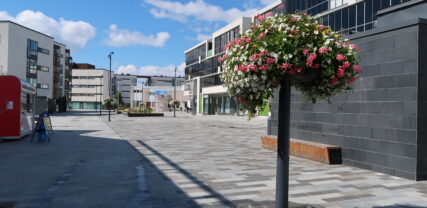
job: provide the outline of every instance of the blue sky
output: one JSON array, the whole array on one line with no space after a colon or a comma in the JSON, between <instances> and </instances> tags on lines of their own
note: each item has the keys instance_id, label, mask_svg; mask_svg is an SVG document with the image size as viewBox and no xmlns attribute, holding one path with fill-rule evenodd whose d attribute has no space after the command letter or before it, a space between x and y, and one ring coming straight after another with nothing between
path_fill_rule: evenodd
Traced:
<instances>
[{"instance_id":1,"label":"blue sky","mask_svg":"<svg viewBox=\"0 0 427 208\"><path fill-rule=\"evenodd\" d=\"M188 49L199 42L214 31L224 26L235 19L243 15L248 16L275 0L75 0L71 1L49 0L14 0L12 1L2 1L0 9L0 19L8 19L53 36L57 41L67 44L71 50L73 61L93 64L100 68L108 68L109 63L107 56L110 51L114 51L113 60L113 70L127 73L151 75L172 75L174 66L179 66L179 74L183 75L184 50Z\"/></svg>"}]
</instances>

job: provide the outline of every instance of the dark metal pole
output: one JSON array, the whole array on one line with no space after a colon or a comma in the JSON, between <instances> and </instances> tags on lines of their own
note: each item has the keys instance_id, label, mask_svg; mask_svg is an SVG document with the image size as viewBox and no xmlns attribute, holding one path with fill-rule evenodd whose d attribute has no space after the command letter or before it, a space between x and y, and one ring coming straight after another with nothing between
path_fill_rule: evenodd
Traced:
<instances>
[{"instance_id":1,"label":"dark metal pole","mask_svg":"<svg viewBox=\"0 0 427 208\"><path fill-rule=\"evenodd\" d=\"M279 98L278 123L278 139L277 160L276 183L276 208L288 208L288 195L289 173L289 155L290 121L290 110L291 80L286 79L281 83L280 90Z\"/></svg>"},{"instance_id":2,"label":"dark metal pole","mask_svg":"<svg viewBox=\"0 0 427 208\"><path fill-rule=\"evenodd\" d=\"M112 85L111 68L111 64L112 54L114 54L114 52L110 52L110 54L108 55L110 63L109 66L109 83L110 81L109 86L109 103L108 112L109 120L107 121L111 121L111 109L112 93Z\"/></svg>"},{"instance_id":3,"label":"dark metal pole","mask_svg":"<svg viewBox=\"0 0 427 208\"><path fill-rule=\"evenodd\" d=\"M174 103L173 101L174 107L174 117L176 117L176 82L177 84L176 79L176 73L177 67L175 67L174 83Z\"/></svg>"}]
</instances>

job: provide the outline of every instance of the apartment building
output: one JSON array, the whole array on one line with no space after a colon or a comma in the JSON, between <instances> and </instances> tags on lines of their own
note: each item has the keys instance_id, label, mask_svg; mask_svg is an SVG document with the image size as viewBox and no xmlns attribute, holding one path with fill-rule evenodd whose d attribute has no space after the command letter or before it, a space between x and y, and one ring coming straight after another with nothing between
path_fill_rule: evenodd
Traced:
<instances>
[{"instance_id":1,"label":"apartment building","mask_svg":"<svg viewBox=\"0 0 427 208\"><path fill-rule=\"evenodd\" d=\"M207 114L211 115L216 114L235 114L237 106L233 98L229 96L226 89L222 85L219 76L221 72L220 64L218 63L218 59L224 52L224 48L228 43L230 41L237 37L241 32L247 30L250 26L251 18L245 17L241 17L222 28L212 34L212 39L204 41L185 51L186 66L185 69L185 96L189 96L189 101L187 105L191 107L193 111L193 114Z\"/></svg>"},{"instance_id":2,"label":"apartment building","mask_svg":"<svg viewBox=\"0 0 427 208\"><path fill-rule=\"evenodd\" d=\"M53 112L57 110L65 111L66 103L65 97L68 93L68 80L66 79L67 69L66 59L70 57L70 52L64 44L54 41L54 38L47 35L10 21L0 21L0 75L14 75L21 79L31 83L37 88L36 103L36 113L48 111Z\"/></svg>"},{"instance_id":3,"label":"apartment building","mask_svg":"<svg viewBox=\"0 0 427 208\"><path fill-rule=\"evenodd\" d=\"M55 41L53 48L53 98L55 102L57 110L61 112L66 111L67 107L67 102L68 104L70 98L69 95L70 88L69 87L69 80L70 82L69 75L70 75L69 68L70 61L71 57L69 48L67 50L65 45Z\"/></svg>"},{"instance_id":4,"label":"apartment building","mask_svg":"<svg viewBox=\"0 0 427 208\"><path fill-rule=\"evenodd\" d=\"M54 38L47 35L23 26L10 21L0 21L0 74L7 75L13 75L32 84L37 88L36 101L36 113L44 111L48 111L48 102L52 103L53 95L53 54Z\"/></svg>"},{"instance_id":5,"label":"apartment building","mask_svg":"<svg viewBox=\"0 0 427 208\"><path fill-rule=\"evenodd\" d=\"M71 75L72 78L71 83L71 96L70 109L100 109L105 99L110 98L110 71L105 69L95 68L95 66L88 64L72 64Z\"/></svg>"}]
</instances>

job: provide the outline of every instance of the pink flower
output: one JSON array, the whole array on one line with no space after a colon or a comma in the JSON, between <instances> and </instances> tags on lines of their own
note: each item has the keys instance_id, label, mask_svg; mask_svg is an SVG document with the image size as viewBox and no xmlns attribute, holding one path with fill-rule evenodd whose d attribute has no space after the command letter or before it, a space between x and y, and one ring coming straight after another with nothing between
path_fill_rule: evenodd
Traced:
<instances>
[{"instance_id":1,"label":"pink flower","mask_svg":"<svg viewBox=\"0 0 427 208\"><path fill-rule=\"evenodd\" d=\"M306 56L309 52L309 50L305 48L304 47L303 52Z\"/></svg>"},{"instance_id":2,"label":"pink flower","mask_svg":"<svg viewBox=\"0 0 427 208\"><path fill-rule=\"evenodd\" d=\"M297 20L297 18L296 17L292 17L288 19L289 22L293 22Z\"/></svg>"},{"instance_id":3,"label":"pink flower","mask_svg":"<svg viewBox=\"0 0 427 208\"><path fill-rule=\"evenodd\" d=\"M330 77L329 83L333 85L337 84L338 80L336 77L332 77L331 79Z\"/></svg>"},{"instance_id":4,"label":"pink flower","mask_svg":"<svg viewBox=\"0 0 427 208\"><path fill-rule=\"evenodd\" d=\"M276 8L280 9L284 9L286 7L282 4L281 4Z\"/></svg>"},{"instance_id":5,"label":"pink flower","mask_svg":"<svg viewBox=\"0 0 427 208\"><path fill-rule=\"evenodd\" d=\"M265 37L265 33L261 33L259 36L259 38L261 38Z\"/></svg>"},{"instance_id":6,"label":"pink flower","mask_svg":"<svg viewBox=\"0 0 427 208\"><path fill-rule=\"evenodd\" d=\"M348 45L353 49L359 51L360 49L357 45L353 44Z\"/></svg>"},{"instance_id":7,"label":"pink flower","mask_svg":"<svg viewBox=\"0 0 427 208\"><path fill-rule=\"evenodd\" d=\"M239 71L246 72L248 71L248 66L246 65L240 65L238 68Z\"/></svg>"},{"instance_id":8,"label":"pink flower","mask_svg":"<svg viewBox=\"0 0 427 208\"><path fill-rule=\"evenodd\" d=\"M364 72L361 70L359 65L354 65L353 68L354 70L360 73Z\"/></svg>"},{"instance_id":9,"label":"pink flower","mask_svg":"<svg viewBox=\"0 0 427 208\"><path fill-rule=\"evenodd\" d=\"M248 37L245 41L247 42L245 43L250 43L251 41L250 37L249 39Z\"/></svg>"},{"instance_id":10,"label":"pink flower","mask_svg":"<svg viewBox=\"0 0 427 208\"><path fill-rule=\"evenodd\" d=\"M341 66L345 69L346 69L350 67L350 63L346 61L347 62L343 62L345 63Z\"/></svg>"},{"instance_id":11,"label":"pink flower","mask_svg":"<svg viewBox=\"0 0 427 208\"><path fill-rule=\"evenodd\" d=\"M266 61L268 64L271 64L276 62L277 61L273 58L267 58Z\"/></svg>"},{"instance_id":12,"label":"pink flower","mask_svg":"<svg viewBox=\"0 0 427 208\"><path fill-rule=\"evenodd\" d=\"M349 80L347 80L347 83L351 84L352 83L356 81L357 79L357 78L352 76L352 78L351 76Z\"/></svg>"},{"instance_id":13,"label":"pink flower","mask_svg":"<svg viewBox=\"0 0 427 208\"><path fill-rule=\"evenodd\" d=\"M218 60L218 62L222 63L221 62L223 61L222 57L219 57Z\"/></svg>"},{"instance_id":14,"label":"pink flower","mask_svg":"<svg viewBox=\"0 0 427 208\"><path fill-rule=\"evenodd\" d=\"M322 47L319 49L319 53L322 54L326 53L330 50L326 47Z\"/></svg>"},{"instance_id":15,"label":"pink flower","mask_svg":"<svg viewBox=\"0 0 427 208\"><path fill-rule=\"evenodd\" d=\"M295 35L299 32L297 30L293 30L289 32L291 33L289 34Z\"/></svg>"},{"instance_id":16,"label":"pink flower","mask_svg":"<svg viewBox=\"0 0 427 208\"><path fill-rule=\"evenodd\" d=\"M260 57L260 55L258 54L254 54L253 56L252 54L252 59L255 61L259 59Z\"/></svg>"},{"instance_id":17,"label":"pink flower","mask_svg":"<svg viewBox=\"0 0 427 208\"><path fill-rule=\"evenodd\" d=\"M264 51L260 52L260 55L264 56L268 54L268 51Z\"/></svg>"},{"instance_id":18,"label":"pink flower","mask_svg":"<svg viewBox=\"0 0 427 208\"><path fill-rule=\"evenodd\" d=\"M268 69L268 65L262 65L258 67L260 68L259 69L262 71L267 71Z\"/></svg>"},{"instance_id":19,"label":"pink flower","mask_svg":"<svg viewBox=\"0 0 427 208\"><path fill-rule=\"evenodd\" d=\"M302 70L302 68L298 68L297 71L297 72L301 72Z\"/></svg>"},{"instance_id":20,"label":"pink flower","mask_svg":"<svg viewBox=\"0 0 427 208\"><path fill-rule=\"evenodd\" d=\"M266 13L267 18L268 17L273 16L273 13L271 12L267 12L269 13Z\"/></svg>"},{"instance_id":21,"label":"pink flower","mask_svg":"<svg viewBox=\"0 0 427 208\"><path fill-rule=\"evenodd\" d=\"M292 67L292 64L282 63L283 64L279 65L279 68L283 70L284 70L288 69Z\"/></svg>"},{"instance_id":22,"label":"pink flower","mask_svg":"<svg viewBox=\"0 0 427 208\"><path fill-rule=\"evenodd\" d=\"M344 55L340 54L339 53L336 57L336 60L340 61L344 61L346 57Z\"/></svg>"},{"instance_id":23,"label":"pink flower","mask_svg":"<svg viewBox=\"0 0 427 208\"><path fill-rule=\"evenodd\" d=\"M287 73L290 75L295 75L296 73L296 71L294 70L289 70Z\"/></svg>"},{"instance_id":24,"label":"pink flower","mask_svg":"<svg viewBox=\"0 0 427 208\"><path fill-rule=\"evenodd\" d=\"M257 66L252 63L248 66L249 70L253 71L257 71Z\"/></svg>"},{"instance_id":25,"label":"pink flower","mask_svg":"<svg viewBox=\"0 0 427 208\"><path fill-rule=\"evenodd\" d=\"M317 28L321 30L322 30L326 27L323 25L318 25Z\"/></svg>"},{"instance_id":26,"label":"pink flower","mask_svg":"<svg viewBox=\"0 0 427 208\"><path fill-rule=\"evenodd\" d=\"M265 18L263 15L262 15L258 15L257 20L261 22L266 19Z\"/></svg>"},{"instance_id":27,"label":"pink flower","mask_svg":"<svg viewBox=\"0 0 427 208\"><path fill-rule=\"evenodd\" d=\"M345 76L345 71L343 69L339 69L337 73L336 74L338 78L341 78Z\"/></svg>"},{"instance_id":28,"label":"pink flower","mask_svg":"<svg viewBox=\"0 0 427 208\"><path fill-rule=\"evenodd\" d=\"M258 28L255 26L251 26L251 30L254 30Z\"/></svg>"}]
</instances>

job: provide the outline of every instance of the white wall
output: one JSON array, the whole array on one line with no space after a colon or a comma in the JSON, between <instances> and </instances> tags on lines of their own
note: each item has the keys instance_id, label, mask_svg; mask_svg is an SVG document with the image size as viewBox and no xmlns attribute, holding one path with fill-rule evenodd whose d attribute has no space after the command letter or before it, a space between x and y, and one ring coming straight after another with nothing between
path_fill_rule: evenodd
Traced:
<instances>
[{"instance_id":1,"label":"white wall","mask_svg":"<svg viewBox=\"0 0 427 208\"><path fill-rule=\"evenodd\" d=\"M83 93L93 94L93 96L75 96L71 94L71 102L99 102L99 100L105 101L104 100L109 97L109 71L104 69L72 69L71 74L72 77L77 76L85 76L98 77L94 79L72 79L71 85L95 85L97 88L77 88L71 87L71 93ZM100 93L101 90L103 94L95 96L95 92ZM102 76L102 78L99 77Z\"/></svg>"},{"instance_id":2,"label":"white wall","mask_svg":"<svg viewBox=\"0 0 427 208\"><path fill-rule=\"evenodd\" d=\"M2 75L7 74L8 62L8 49L9 43L8 45L9 24L3 23L0 22L0 75Z\"/></svg>"},{"instance_id":3,"label":"white wall","mask_svg":"<svg viewBox=\"0 0 427 208\"><path fill-rule=\"evenodd\" d=\"M0 24L2 26L0 30L3 31L6 27L8 30L8 42L9 46L7 52L3 54L8 54L7 60L7 64L4 64L9 75L14 75L23 80L27 80L26 76L27 64L27 40L30 39L38 42L38 47L46 49L50 51L49 55L41 53L38 53L38 59L37 64L43 66L49 67L49 72L39 71L37 73L37 83L42 84L48 84L50 89L37 89L37 96L44 96L48 98L52 98L53 92L53 38L34 31L26 28L19 25L7 22L1 22ZM0 49L3 53L4 50L5 49ZM2 44L3 46L3 39Z\"/></svg>"}]
</instances>

